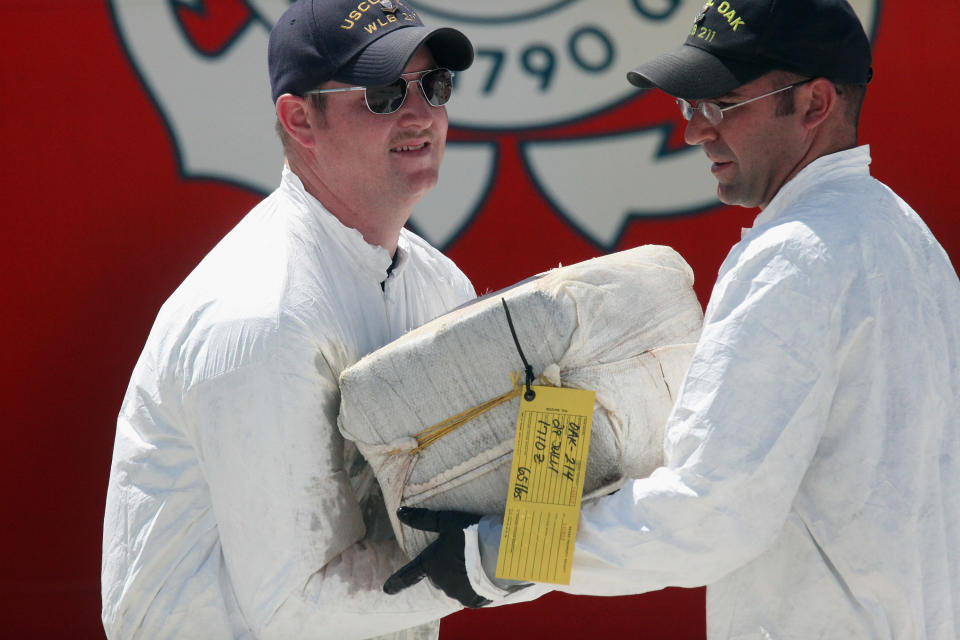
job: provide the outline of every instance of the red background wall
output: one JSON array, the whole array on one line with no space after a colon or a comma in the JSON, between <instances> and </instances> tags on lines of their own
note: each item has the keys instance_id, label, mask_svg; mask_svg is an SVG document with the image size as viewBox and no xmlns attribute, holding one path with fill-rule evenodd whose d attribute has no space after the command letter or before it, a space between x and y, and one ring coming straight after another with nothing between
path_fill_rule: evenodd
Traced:
<instances>
[{"instance_id":1,"label":"red background wall","mask_svg":"<svg viewBox=\"0 0 960 640\"><path fill-rule=\"evenodd\" d=\"M4 153L0 166L4 239L2 338L2 463L0 470L4 516L0 532L0 636L24 638L101 638L99 580L102 513L116 414L130 373L160 304L204 254L261 196L226 184L180 177L174 149L158 113L145 94L115 34L106 3L89 0L0 0L0 139ZM894 187L923 216L957 265L960 257L955 151L960 138L954 114L960 93L956 79L956 25L960 23L960 1L942 0L921 4L890 0L883 4L875 44L876 78L870 89L861 129L862 140L872 145L874 175ZM515 136L500 136L503 172L478 220L447 250L481 290L495 289L561 262L572 263L600 252L553 214L524 173ZM519 629L526 638L602 636L694 639L704 637L703 589L669 591L626 598L578 598L556 595L517 607L458 613L443 622L444 638L502 638L505 628ZM723 207L700 215L632 223L617 248L656 242L675 246L696 270L698 293L704 303L721 260L756 212ZM591 127L614 126L626 117L630 104L591 122ZM651 96L647 109L676 109L665 97Z\"/></svg>"}]
</instances>

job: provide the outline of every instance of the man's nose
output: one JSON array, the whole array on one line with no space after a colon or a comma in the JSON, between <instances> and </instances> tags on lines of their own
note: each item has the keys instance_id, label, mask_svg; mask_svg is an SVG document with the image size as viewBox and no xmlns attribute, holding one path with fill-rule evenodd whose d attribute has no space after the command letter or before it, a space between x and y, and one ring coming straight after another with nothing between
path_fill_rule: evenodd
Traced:
<instances>
[{"instance_id":1,"label":"man's nose","mask_svg":"<svg viewBox=\"0 0 960 640\"><path fill-rule=\"evenodd\" d=\"M433 106L428 102L421 89L417 79L407 80L407 94L403 104L400 110L402 116L411 117L421 120L425 119L429 120L433 115L433 111L439 108Z\"/></svg>"},{"instance_id":2,"label":"man's nose","mask_svg":"<svg viewBox=\"0 0 960 640\"><path fill-rule=\"evenodd\" d=\"M691 119L687 122L684 134L684 140L689 145L701 145L717 138L716 126L709 121L698 109L694 109Z\"/></svg>"}]
</instances>

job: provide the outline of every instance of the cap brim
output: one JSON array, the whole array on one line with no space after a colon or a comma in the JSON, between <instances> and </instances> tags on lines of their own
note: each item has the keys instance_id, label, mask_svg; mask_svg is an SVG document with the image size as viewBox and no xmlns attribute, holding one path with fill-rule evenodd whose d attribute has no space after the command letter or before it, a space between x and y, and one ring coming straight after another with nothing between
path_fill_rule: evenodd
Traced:
<instances>
[{"instance_id":1,"label":"cap brim","mask_svg":"<svg viewBox=\"0 0 960 640\"><path fill-rule=\"evenodd\" d=\"M334 74L334 80L362 86L371 86L389 83L399 77L418 48L424 44L428 47L437 65L456 71L463 71L473 63L474 50L470 41L461 31L448 27L411 26L392 30L372 42Z\"/></svg>"},{"instance_id":2,"label":"cap brim","mask_svg":"<svg viewBox=\"0 0 960 640\"><path fill-rule=\"evenodd\" d=\"M720 58L694 46L684 45L676 50L666 53L635 68L626 75L630 83L641 88L659 88L670 95L690 100L708 98L715 98L726 94L736 88L761 76L770 70L755 63Z\"/></svg>"}]
</instances>

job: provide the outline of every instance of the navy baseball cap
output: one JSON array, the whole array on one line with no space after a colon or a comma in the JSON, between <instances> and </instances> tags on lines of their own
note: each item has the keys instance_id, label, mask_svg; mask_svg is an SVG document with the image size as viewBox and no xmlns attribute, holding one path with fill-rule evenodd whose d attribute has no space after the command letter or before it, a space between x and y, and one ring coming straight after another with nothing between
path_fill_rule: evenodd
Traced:
<instances>
[{"instance_id":1,"label":"navy baseball cap","mask_svg":"<svg viewBox=\"0 0 960 640\"><path fill-rule=\"evenodd\" d=\"M301 95L327 81L332 80L359 86L374 86L386 84L398 78L421 43L427 46L438 65L456 71L464 70L473 63L474 49L468 38L460 31L447 27L425 27L414 9L403 0L297 0L284 13L271 31L268 48L268 63L273 101L285 93Z\"/></svg>"},{"instance_id":2,"label":"navy baseball cap","mask_svg":"<svg viewBox=\"0 0 960 640\"><path fill-rule=\"evenodd\" d=\"M707 0L697 15L683 46L638 66L627 74L628 81L641 88L659 88L671 95L689 100L718 97L771 71L784 70L808 77L823 77L843 84L867 84L872 77L872 58L869 40L858 17L846 0Z\"/></svg>"}]
</instances>

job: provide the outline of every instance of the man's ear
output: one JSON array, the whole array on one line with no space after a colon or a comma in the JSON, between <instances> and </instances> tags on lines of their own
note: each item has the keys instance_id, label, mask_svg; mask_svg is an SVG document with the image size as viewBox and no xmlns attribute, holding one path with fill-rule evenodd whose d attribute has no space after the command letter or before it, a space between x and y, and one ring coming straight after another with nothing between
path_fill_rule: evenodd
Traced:
<instances>
[{"instance_id":1,"label":"man's ear","mask_svg":"<svg viewBox=\"0 0 960 640\"><path fill-rule=\"evenodd\" d=\"M315 143L314 128L310 118L310 107L304 98L288 94L283 94L276 101L276 111L279 122L290 137L304 147L311 148Z\"/></svg>"},{"instance_id":2,"label":"man's ear","mask_svg":"<svg viewBox=\"0 0 960 640\"><path fill-rule=\"evenodd\" d=\"M833 82L825 78L816 78L806 86L808 98L799 102L799 106L804 107L803 116L803 125L809 129L814 129L823 123L835 111L840 107L836 89Z\"/></svg>"}]
</instances>

